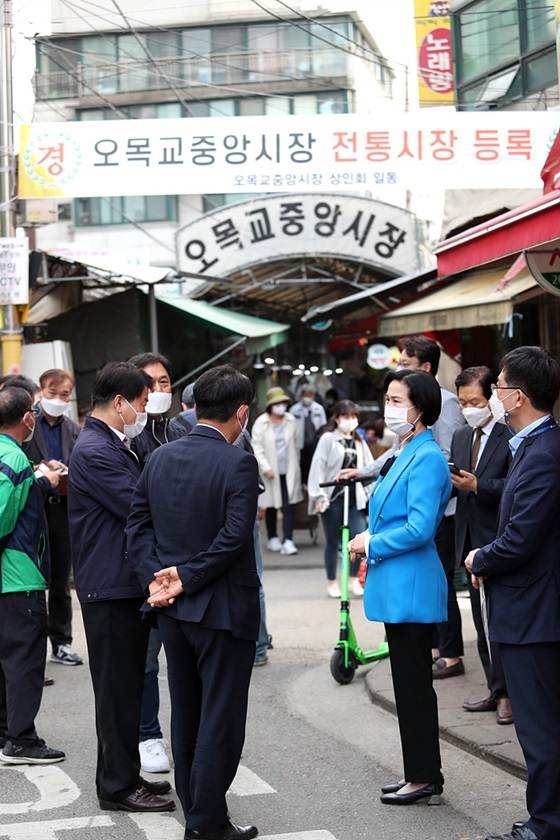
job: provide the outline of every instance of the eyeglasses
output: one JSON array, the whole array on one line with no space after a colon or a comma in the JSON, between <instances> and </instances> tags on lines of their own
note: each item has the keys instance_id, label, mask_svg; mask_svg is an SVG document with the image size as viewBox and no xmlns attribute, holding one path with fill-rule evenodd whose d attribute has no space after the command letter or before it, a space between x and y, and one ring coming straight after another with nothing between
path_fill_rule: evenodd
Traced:
<instances>
[{"instance_id":1,"label":"eyeglasses","mask_svg":"<svg viewBox=\"0 0 560 840\"><path fill-rule=\"evenodd\" d=\"M526 392L518 386L501 386L493 383L490 387L493 395L499 390L518 390L522 392L526 396L527 396Z\"/></svg>"},{"instance_id":2,"label":"eyeglasses","mask_svg":"<svg viewBox=\"0 0 560 840\"><path fill-rule=\"evenodd\" d=\"M39 412L39 410L34 408L30 408L27 413L31 413L33 416L37 416Z\"/></svg>"}]
</instances>

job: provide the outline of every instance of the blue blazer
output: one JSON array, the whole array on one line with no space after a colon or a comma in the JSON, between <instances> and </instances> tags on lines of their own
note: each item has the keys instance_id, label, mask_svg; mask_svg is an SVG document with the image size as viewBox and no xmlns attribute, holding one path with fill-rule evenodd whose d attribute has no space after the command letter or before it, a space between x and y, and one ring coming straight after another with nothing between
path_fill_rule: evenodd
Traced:
<instances>
[{"instance_id":1,"label":"blue blazer","mask_svg":"<svg viewBox=\"0 0 560 840\"><path fill-rule=\"evenodd\" d=\"M369 529L372 536L369 543L368 566L364 595L364 609L368 619L390 623L434 623L447 620L447 582L435 545L435 534L440 523L450 496L451 484L449 468L442 452L434 440L432 432L429 428L414 438L406 445L386 476L377 480L375 488L370 498L369 515Z\"/></svg>"},{"instance_id":2,"label":"blue blazer","mask_svg":"<svg viewBox=\"0 0 560 840\"><path fill-rule=\"evenodd\" d=\"M503 491L496 539L479 550L474 557L473 573L488 578L489 627L491 641L513 644L560 642L560 428L555 427L540 434L529 436L523 440L513 458Z\"/></svg>"}]
</instances>

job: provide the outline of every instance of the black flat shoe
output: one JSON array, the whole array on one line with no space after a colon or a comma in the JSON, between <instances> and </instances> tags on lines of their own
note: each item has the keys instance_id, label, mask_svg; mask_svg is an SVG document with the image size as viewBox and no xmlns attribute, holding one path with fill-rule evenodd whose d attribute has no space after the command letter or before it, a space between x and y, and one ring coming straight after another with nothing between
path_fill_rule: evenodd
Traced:
<instances>
[{"instance_id":1,"label":"black flat shoe","mask_svg":"<svg viewBox=\"0 0 560 840\"><path fill-rule=\"evenodd\" d=\"M442 783L431 783L415 791L405 794L400 794L396 792L385 793L381 795L380 799L383 804L400 805L411 805L425 798L434 799L427 804L440 804L439 796L443 790Z\"/></svg>"},{"instance_id":2,"label":"black flat shoe","mask_svg":"<svg viewBox=\"0 0 560 840\"><path fill-rule=\"evenodd\" d=\"M381 791L383 794L388 793L393 793L399 790L406 785L406 781L401 782L389 784L382 786Z\"/></svg>"}]
</instances>

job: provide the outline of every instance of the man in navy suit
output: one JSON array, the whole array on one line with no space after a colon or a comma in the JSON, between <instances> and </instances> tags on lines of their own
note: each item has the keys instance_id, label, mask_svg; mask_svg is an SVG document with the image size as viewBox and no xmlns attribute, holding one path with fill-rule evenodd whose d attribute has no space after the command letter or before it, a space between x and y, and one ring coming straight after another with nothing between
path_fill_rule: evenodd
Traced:
<instances>
[{"instance_id":1,"label":"man in navy suit","mask_svg":"<svg viewBox=\"0 0 560 840\"><path fill-rule=\"evenodd\" d=\"M464 369L455 380L460 406L467 424L455 430L451 444L450 459L460 472L451 474L452 483L457 492L457 505L455 517L455 546L457 565L460 565L473 546L484 546L495 538L501 497L511 458L509 443L511 435L507 427L494 419L488 405L494 376L487 366L478 366ZM490 656L481 609L480 590L473 587L469 580L469 592L473 619L477 633L477 645L490 694L481 700L463 703L463 708L470 712L495 711L498 724L512 724L513 718L498 646L492 643Z\"/></svg>"},{"instance_id":2,"label":"man in navy suit","mask_svg":"<svg viewBox=\"0 0 560 840\"><path fill-rule=\"evenodd\" d=\"M471 551L465 561L466 569L473 574L473 585L480 576L488 580L490 639L499 646L518 736L523 750L528 772L527 796L528 822L514 824L511 833L493 836L486 840L557 840L560 836L560 452L560 429L551 414L560 390L560 364L549 351L539 347L520 347L505 355L490 404L496 420L504 419L515 433L510 442L513 458L503 491L497 535L491 543Z\"/></svg>"},{"instance_id":3,"label":"man in navy suit","mask_svg":"<svg viewBox=\"0 0 560 840\"><path fill-rule=\"evenodd\" d=\"M137 485L127 527L129 555L153 607L157 607L158 625L166 652L172 709L172 740L176 787L186 819L185 840L248 840L258 834L255 826L235 826L229 819L225 795L236 774L244 741L249 687L260 623L259 594L260 581L256 569L253 538L258 492L258 469L255 457L236 444L244 431L255 391L249 379L227 364L205 372L195 383L194 392L198 422L191 434L152 453Z\"/></svg>"}]
</instances>

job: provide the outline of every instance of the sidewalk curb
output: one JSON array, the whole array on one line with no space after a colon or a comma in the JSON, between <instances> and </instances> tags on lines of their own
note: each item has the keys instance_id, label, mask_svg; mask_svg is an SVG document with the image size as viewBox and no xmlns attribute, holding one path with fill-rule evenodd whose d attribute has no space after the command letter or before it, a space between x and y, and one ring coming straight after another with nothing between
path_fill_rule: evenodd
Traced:
<instances>
[{"instance_id":1,"label":"sidewalk curb","mask_svg":"<svg viewBox=\"0 0 560 840\"><path fill-rule=\"evenodd\" d=\"M495 733L488 728L477 725L477 722L459 719L458 715L440 707L439 711L440 725L440 738L520 779L527 781L527 772L517 740L513 731L514 739L510 737L509 730L513 730L514 726L500 727L505 730L503 739L498 741ZM366 691L372 703L397 716L390 672L389 659L375 662L365 677Z\"/></svg>"}]
</instances>

